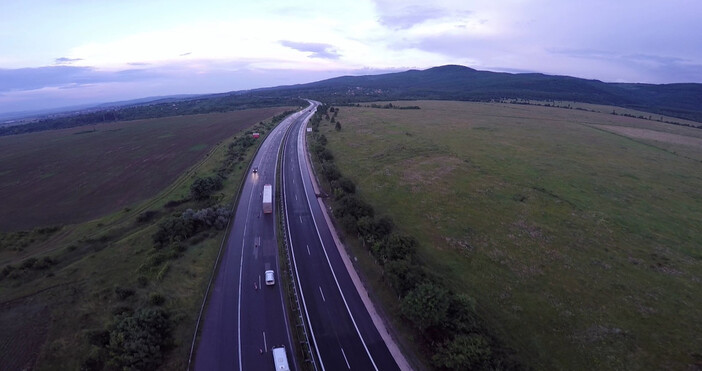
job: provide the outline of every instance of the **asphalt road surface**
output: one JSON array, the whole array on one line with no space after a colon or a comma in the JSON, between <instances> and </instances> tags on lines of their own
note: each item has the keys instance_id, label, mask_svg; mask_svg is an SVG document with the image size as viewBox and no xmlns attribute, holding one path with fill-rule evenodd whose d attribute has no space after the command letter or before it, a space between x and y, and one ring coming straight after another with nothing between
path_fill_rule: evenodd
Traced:
<instances>
[{"instance_id":1,"label":"asphalt road surface","mask_svg":"<svg viewBox=\"0 0 702 371\"><path fill-rule=\"evenodd\" d=\"M311 338L320 370L400 370L373 323L347 271L324 218L312 186L303 141L306 131L306 122L298 120L293 123L289 136L284 142L282 188L286 211L285 215L294 264L303 303L303 311L311 329Z\"/></svg>"},{"instance_id":2,"label":"asphalt road surface","mask_svg":"<svg viewBox=\"0 0 702 371\"><path fill-rule=\"evenodd\" d=\"M264 184L271 184L275 195L275 176L279 150L286 132L291 125L300 123L313 112L313 105L287 118L272 131L262 144L251 166L258 167L258 173L249 173L244 183L232 225L211 290L202 324L202 329L195 356L194 369L199 370L274 370L271 347L283 345L288 349L288 358L292 371L297 369L292 356L292 339L287 325L288 321L284 304L282 288L278 281L280 272L277 256L277 241L275 233L275 211L279 205L274 198L274 214L262 214L262 192ZM267 286L264 281L264 272L269 269L275 270L276 285Z\"/></svg>"}]
</instances>

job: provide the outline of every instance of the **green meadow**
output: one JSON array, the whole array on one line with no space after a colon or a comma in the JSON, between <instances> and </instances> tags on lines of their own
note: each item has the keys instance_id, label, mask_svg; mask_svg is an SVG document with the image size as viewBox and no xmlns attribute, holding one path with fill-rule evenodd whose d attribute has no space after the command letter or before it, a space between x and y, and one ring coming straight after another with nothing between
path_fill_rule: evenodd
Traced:
<instances>
[{"instance_id":1,"label":"green meadow","mask_svg":"<svg viewBox=\"0 0 702 371\"><path fill-rule=\"evenodd\" d=\"M438 101L393 102L397 106L418 105L421 109L404 110L341 106L337 117L341 131L328 122L320 127L342 173L357 185L357 193L374 207L377 214L391 217L400 230L420 240L419 259L455 291L475 298L479 315L524 364L535 369L686 369L702 366L702 164L702 130L610 113L615 107L597 107L601 112L527 105ZM390 294L377 285L382 278L378 270L352 242L352 253L362 257L358 262L384 302L388 314L399 314Z\"/></svg>"}]
</instances>

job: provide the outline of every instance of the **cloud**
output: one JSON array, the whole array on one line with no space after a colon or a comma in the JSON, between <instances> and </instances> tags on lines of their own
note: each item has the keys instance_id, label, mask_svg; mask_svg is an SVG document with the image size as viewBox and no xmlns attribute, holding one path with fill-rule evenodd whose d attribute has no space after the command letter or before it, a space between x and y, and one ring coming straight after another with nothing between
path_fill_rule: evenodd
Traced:
<instances>
[{"instance_id":1,"label":"cloud","mask_svg":"<svg viewBox=\"0 0 702 371\"><path fill-rule=\"evenodd\" d=\"M75 87L97 83L114 82L143 81L163 75L158 69L128 69L117 71L101 71L90 67L68 66L45 66L47 67L11 69L0 69L0 92L32 90L47 88L54 88Z\"/></svg>"},{"instance_id":2,"label":"cloud","mask_svg":"<svg viewBox=\"0 0 702 371\"><path fill-rule=\"evenodd\" d=\"M303 52L312 52L311 57L315 58L332 59L338 59L340 56L331 44L317 43L297 42L285 40L281 40L280 43L281 45Z\"/></svg>"},{"instance_id":3,"label":"cloud","mask_svg":"<svg viewBox=\"0 0 702 371\"><path fill-rule=\"evenodd\" d=\"M71 64L75 62L81 61L84 59L80 58L73 58L61 57L55 59L55 64L60 65L67 65Z\"/></svg>"},{"instance_id":4,"label":"cloud","mask_svg":"<svg viewBox=\"0 0 702 371\"><path fill-rule=\"evenodd\" d=\"M184 57L182 56L187 56L192 54L192 52L185 52L187 53L183 53L178 56Z\"/></svg>"},{"instance_id":5,"label":"cloud","mask_svg":"<svg viewBox=\"0 0 702 371\"><path fill-rule=\"evenodd\" d=\"M437 6L437 4L427 4L425 1L412 3L412 1L376 0L375 3L379 17L378 21L384 26L398 30L408 29L431 20L448 19L457 19L469 17L473 12L466 10L458 9L454 6Z\"/></svg>"},{"instance_id":6,"label":"cloud","mask_svg":"<svg viewBox=\"0 0 702 371\"><path fill-rule=\"evenodd\" d=\"M609 66L611 71L618 68L627 69L640 76L626 79L630 81L641 81L645 79L652 83L702 81L702 63L690 59L661 55L654 55L642 53L623 53L616 51L598 49L556 48L548 48L548 52L555 55L562 55L576 60L598 62L602 62Z\"/></svg>"}]
</instances>

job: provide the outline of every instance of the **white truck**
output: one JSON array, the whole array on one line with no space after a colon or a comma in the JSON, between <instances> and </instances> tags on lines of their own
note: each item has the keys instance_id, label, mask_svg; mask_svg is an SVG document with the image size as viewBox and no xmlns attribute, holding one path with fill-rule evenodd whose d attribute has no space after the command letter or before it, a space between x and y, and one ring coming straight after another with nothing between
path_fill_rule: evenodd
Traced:
<instances>
[{"instance_id":1,"label":"white truck","mask_svg":"<svg viewBox=\"0 0 702 371\"><path fill-rule=\"evenodd\" d=\"M264 185L262 196L263 200L262 206L263 204L263 213L267 214L273 212L272 187L269 183Z\"/></svg>"},{"instance_id":2,"label":"white truck","mask_svg":"<svg viewBox=\"0 0 702 371\"><path fill-rule=\"evenodd\" d=\"M287 358L286 351L284 345L279 347L273 347L272 350L275 368L276 371L288 371L290 370Z\"/></svg>"}]
</instances>

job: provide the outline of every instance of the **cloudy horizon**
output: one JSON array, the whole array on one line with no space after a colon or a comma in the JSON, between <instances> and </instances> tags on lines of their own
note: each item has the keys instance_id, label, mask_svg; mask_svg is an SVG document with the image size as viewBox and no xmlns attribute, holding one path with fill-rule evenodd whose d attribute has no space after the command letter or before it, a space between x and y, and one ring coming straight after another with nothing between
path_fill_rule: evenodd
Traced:
<instances>
[{"instance_id":1,"label":"cloudy horizon","mask_svg":"<svg viewBox=\"0 0 702 371\"><path fill-rule=\"evenodd\" d=\"M265 0L240 4L221 0L203 1L194 6L189 1L69 1L35 0L0 4L0 28L0 113L45 109L167 95L213 93L310 82L342 75L360 75L428 68L452 63L482 70L506 72L535 72L615 82L665 83L702 82L702 28L697 20L702 4L691 1L622 0L617 2L595 0L580 4L551 0L460 1L440 0L430 3L415 1L362 0L333 2L299 1L292 3Z\"/></svg>"}]
</instances>

